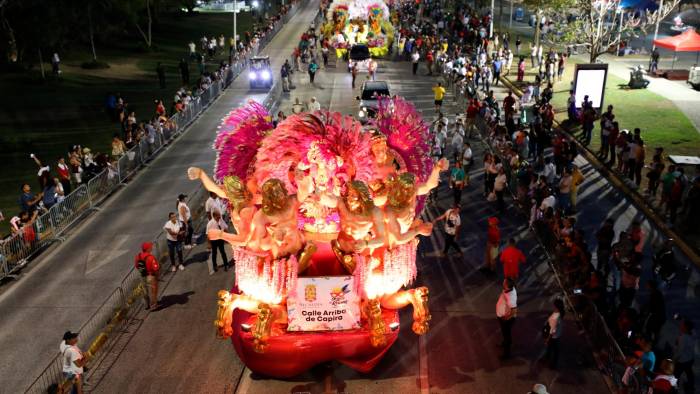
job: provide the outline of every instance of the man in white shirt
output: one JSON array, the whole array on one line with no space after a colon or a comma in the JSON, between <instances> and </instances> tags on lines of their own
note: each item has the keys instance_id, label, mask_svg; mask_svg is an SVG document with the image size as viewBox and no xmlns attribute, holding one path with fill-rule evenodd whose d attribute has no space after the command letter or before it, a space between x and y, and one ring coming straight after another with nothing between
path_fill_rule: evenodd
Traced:
<instances>
[{"instance_id":1,"label":"man in white shirt","mask_svg":"<svg viewBox=\"0 0 700 394\"><path fill-rule=\"evenodd\" d=\"M412 54L411 53L412 70L412 74L415 75L417 74L420 56L417 50L414 50Z\"/></svg>"},{"instance_id":2,"label":"man in white shirt","mask_svg":"<svg viewBox=\"0 0 700 394\"><path fill-rule=\"evenodd\" d=\"M171 269L174 273L179 267L180 270L184 270L183 257L182 248L183 250L183 242L185 234L185 224L180 222L176 213L170 211L169 216L169 220L164 224L163 229L166 233L166 238L171 264ZM179 264L175 265L175 255L177 253Z\"/></svg>"},{"instance_id":3,"label":"man in white shirt","mask_svg":"<svg viewBox=\"0 0 700 394\"><path fill-rule=\"evenodd\" d=\"M550 157L546 157L544 167L543 174L545 177L547 182L550 186L553 185L556 177L556 167L552 161Z\"/></svg>"},{"instance_id":4,"label":"man in white shirt","mask_svg":"<svg viewBox=\"0 0 700 394\"><path fill-rule=\"evenodd\" d=\"M455 127L452 137L451 144L453 152L455 156L455 160L459 160L460 151L462 148L464 142L462 133L460 131L459 127Z\"/></svg>"},{"instance_id":5,"label":"man in white shirt","mask_svg":"<svg viewBox=\"0 0 700 394\"><path fill-rule=\"evenodd\" d=\"M212 253L211 256L211 264L209 267L209 274L212 275L217 271L217 252L220 252L223 262L224 270L228 272L229 262L225 250L225 241L221 238L216 240L211 240ZM218 230L224 233L228 228L227 223L222 219L220 211L215 208L212 212L212 216L207 225L207 233L212 230Z\"/></svg>"},{"instance_id":6,"label":"man in white shirt","mask_svg":"<svg viewBox=\"0 0 700 394\"><path fill-rule=\"evenodd\" d=\"M549 191L546 191L546 196L542 201L540 205L540 209L543 213L547 211L548 208L555 208L556 206L556 199L554 195Z\"/></svg>"},{"instance_id":7,"label":"man in white shirt","mask_svg":"<svg viewBox=\"0 0 700 394\"><path fill-rule=\"evenodd\" d=\"M308 106L310 112L320 111L321 110L321 106L319 102L317 101L316 97L312 97L310 101Z\"/></svg>"},{"instance_id":8,"label":"man in white shirt","mask_svg":"<svg viewBox=\"0 0 700 394\"><path fill-rule=\"evenodd\" d=\"M462 155L462 161L465 172L469 171L473 163L473 153L469 142L465 142L464 145L464 149Z\"/></svg>"},{"instance_id":9,"label":"man in white shirt","mask_svg":"<svg viewBox=\"0 0 700 394\"><path fill-rule=\"evenodd\" d=\"M82 394L82 383L83 367L86 363L87 359L82 352L77 346L77 340L78 334L67 331L64 335L61 343L59 349L61 356L63 377L65 381L60 389L61 392L70 392L71 387L74 386L77 393Z\"/></svg>"},{"instance_id":10,"label":"man in white shirt","mask_svg":"<svg viewBox=\"0 0 700 394\"><path fill-rule=\"evenodd\" d=\"M517 314L517 294L512 278L506 278L503 283L503 290L500 295L496 305L496 312L503 338L503 354L500 359L506 359L510 357L511 351L512 337L511 333Z\"/></svg>"},{"instance_id":11,"label":"man in white shirt","mask_svg":"<svg viewBox=\"0 0 700 394\"><path fill-rule=\"evenodd\" d=\"M224 205L221 201L216 193L210 191L210 197L206 200L205 205L205 209L206 215L208 219L212 219L212 213L217 210L221 213L224 213Z\"/></svg>"}]
</instances>

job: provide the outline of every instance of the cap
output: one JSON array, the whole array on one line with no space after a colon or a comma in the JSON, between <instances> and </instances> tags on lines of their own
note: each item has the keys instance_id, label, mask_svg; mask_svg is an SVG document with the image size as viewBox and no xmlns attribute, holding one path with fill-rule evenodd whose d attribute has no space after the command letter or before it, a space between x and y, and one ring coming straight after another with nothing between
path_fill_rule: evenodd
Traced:
<instances>
[{"instance_id":1,"label":"cap","mask_svg":"<svg viewBox=\"0 0 700 394\"><path fill-rule=\"evenodd\" d=\"M178 199L180 200L187 197L187 195L186 194L182 194L182 193L178 195Z\"/></svg>"},{"instance_id":2,"label":"cap","mask_svg":"<svg viewBox=\"0 0 700 394\"><path fill-rule=\"evenodd\" d=\"M532 393L537 394L549 394L547 390L545 385L537 383L538 384L533 385L532 392Z\"/></svg>"},{"instance_id":3,"label":"cap","mask_svg":"<svg viewBox=\"0 0 700 394\"><path fill-rule=\"evenodd\" d=\"M497 225L499 223L499 219L496 217L489 217L488 219L488 223L491 225Z\"/></svg>"},{"instance_id":4,"label":"cap","mask_svg":"<svg viewBox=\"0 0 700 394\"><path fill-rule=\"evenodd\" d=\"M78 337L78 333L74 333L70 331L66 331L63 336L63 340L65 341L76 338Z\"/></svg>"},{"instance_id":5,"label":"cap","mask_svg":"<svg viewBox=\"0 0 700 394\"><path fill-rule=\"evenodd\" d=\"M152 250L153 244L150 242L144 242L142 245L142 251L145 252L149 252Z\"/></svg>"}]
</instances>

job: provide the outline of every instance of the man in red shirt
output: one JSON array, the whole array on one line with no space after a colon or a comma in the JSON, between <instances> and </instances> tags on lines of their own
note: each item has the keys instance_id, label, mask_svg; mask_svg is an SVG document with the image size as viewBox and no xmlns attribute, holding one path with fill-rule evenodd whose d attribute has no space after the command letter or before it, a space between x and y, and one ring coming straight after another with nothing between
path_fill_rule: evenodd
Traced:
<instances>
[{"instance_id":1,"label":"man in red shirt","mask_svg":"<svg viewBox=\"0 0 700 394\"><path fill-rule=\"evenodd\" d=\"M57 171L59 180L63 188L64 194L67 196L71 192L70 169L66 163L64 157L58 157Z\"/></svg>"},{"instance_id":2,"label":"man in red shirt","mask_svg":"<svg viewBox=\"0 0 700 394\"><path fill-rule=\"evenodd\" d=\"M143 286L144 298L146 305L146 310L154 310L158 305L158 285L159 267L158 260L151 253L153 245L151 242L144 242L142 245L142 252L136 255L135 260L135 268L141 273Z\"/></svg>"},{"instance_id":3,"label":"man in red shirt","mask_svg":"<svg viewBox=\"0 0 700 394\"><path fill-rule=\"evenodd\" d=\"M506 278L510 278L517 282L519 275L519 266L526 261L525 255L516 247L515 239L510 238L506 247L501 253L500 259L503 265L504 275Z\"/></svg>"},{"instance_id":4,"label":"man in red shirt","mask_svg":"<svg viewBox=\"0 0 700 394\"><path fill-rule=\"evenodd\" d=\"M476 118L479 112L479 102L475 99L471 99L468 107L467 108L467 122L466 126L468 135L468 138L472 139L472 132L475 127Z\"/></svg>"}]
</instances>

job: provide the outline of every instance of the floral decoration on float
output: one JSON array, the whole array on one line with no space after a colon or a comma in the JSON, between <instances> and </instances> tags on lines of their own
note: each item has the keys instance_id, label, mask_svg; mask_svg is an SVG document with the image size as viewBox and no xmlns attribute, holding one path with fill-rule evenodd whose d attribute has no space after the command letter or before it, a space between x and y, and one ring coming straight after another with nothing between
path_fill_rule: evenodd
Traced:
<instances>
[{"instance_id":1,"label":"floral decoration on float","mask_svg":"<svg viewBox=\"0 0 700 394\"><path fill-rule=\"evenodd\" d=\"M214 143L217 159L212 179L201 168L189 167L188 176L227 201L228 213L236 233L212 230L207 233L210 240L223 239L234 248L235 284L233 289L220 291L215 325L218 337L230 338L239 357L252 371L272 377L289 377L297 375L319 363L334 360L366 373L375 366L399 336L398 310L410 304L413 309L412 331L421 336L429 329L428 288L409 288L417 276L416 253L420 235L429 237L433 226L416 218L422 209L424 197L437 185L440 171L448 169L445 159L435 165L430 158L428 126L411 104L399 97L380 99L376 121L364 127L352 117L325 111L292 115L273 128L270 115L262 105L253 101L233 111L223 120Z\"/></svg>"}]
</instances>

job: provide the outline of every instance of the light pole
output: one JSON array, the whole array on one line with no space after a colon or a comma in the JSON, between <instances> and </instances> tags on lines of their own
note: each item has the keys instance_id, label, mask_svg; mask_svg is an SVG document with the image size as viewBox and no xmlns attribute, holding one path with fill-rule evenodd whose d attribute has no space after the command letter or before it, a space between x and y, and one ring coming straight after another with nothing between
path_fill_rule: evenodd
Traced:
<instances>
[{"instance_id":1,"label":"light pole","mask_svg":"<svg viewBox=\"0 0 700 394\"><path fill-rule=\"evenodd\" d=\"M234 46L237 52L237 4L237 0L233 0L233 34Z\"/></svg>"},{"instance_id":2,"label":"light pole","mask_svg":"<svg viewBox=\"0 0 700 394\"><path fill-rule=\"evenodd\" d=\"M656 19L655 29L654 36L652 42L652 53L656 47L655 43L654 42L657 38L658 34L659 26L661 19L660 15L662 15L664 4L664 0L660 0L658 11L659 15ZM674 57L675 59L675 54Z\"/></svg>"},{"instance_id":3,"label":"light pole","mask_svg":"<svg viewBox=\"0 0 700 394\"><path fill-rule=\"evenodd\" d=\"M495 13L494 11L495 7L495 0L491 0L491 13L489 31L489 38L493 38L494 19Z\"/></svg>"}]
</instances>

